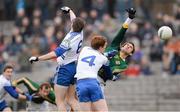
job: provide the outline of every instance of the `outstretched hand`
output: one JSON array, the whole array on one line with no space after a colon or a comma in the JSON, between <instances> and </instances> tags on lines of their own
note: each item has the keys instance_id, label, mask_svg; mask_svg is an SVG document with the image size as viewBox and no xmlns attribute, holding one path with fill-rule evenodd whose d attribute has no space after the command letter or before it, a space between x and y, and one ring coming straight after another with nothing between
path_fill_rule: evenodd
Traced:
<instances>
[{"instance_id":1,"label":"outstretched hand","mask_svg":"<svg viewBox=\"0 0 180 112\"><path fill-rule=\"evenodd\" d=\"M29 62L32 64L34 62L35 62L39 61L38 57L35 57L33 56L29 58Z\"/></svg>"},{"instance_id":2,"label":"outstretched hand","mask_svg":"<svg viewBox=\"0 0 180 112\"><path fill-rule=\"evenodd\" d=\"M65 6L64 5L61 9L64 14L68 14L69 13L71 9L69 7Z\"/></svg>"},{"instance_id":3,"label":"outstretched hand","mask_svg":"<svg viewBox=\"0 0 180 112\"><path fill-rule=\"evenodd\" d=\"M115 56L118 52L117 50L114 50L104 53L105 56L110 59Z\"/></svg>"},{"instance_id":4,"label":"outstretched hand","mask_svg":"<svg viewBox=\"0 0 180 112\"><path fill-rule=\"evenodd\" d=\"M133 8L129 8L125 10L129 13L128 14L129 18L131 19L135 18L135 16L136 10Z\"/></svg>"},{"instance_id":5,"label":"outstretched hand","mask_svg":"<svg viewBox=\"0 0 180 112\"><path fill-rule=\"evenodd\" d=\"M30 101L32 101L32 95L31 95L27 93L23 94L25 95L27 100Z\"/></svg>"}]
</instances>

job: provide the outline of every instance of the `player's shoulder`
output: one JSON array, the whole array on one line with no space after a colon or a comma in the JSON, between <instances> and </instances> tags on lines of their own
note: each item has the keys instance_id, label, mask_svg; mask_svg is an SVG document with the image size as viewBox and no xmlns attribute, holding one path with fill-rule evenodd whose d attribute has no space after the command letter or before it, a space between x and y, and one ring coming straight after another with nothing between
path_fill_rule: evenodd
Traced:
<instances>
[{"instance_id":1,"label":"player's shoulder","mask_svg":"<svg viewBox=\"0 0 180 112\"><path fill-rule=\"evenodd\" d=\"M87 51L91 49L92 48L88 46L84 46L81 51Z\"/></svg>"},{"instance_id":2,"label":"player's shoulder","mask_svg":"<svg viewBox=\"0 0 180 112\"><path fill-rule=\"evenodd\" d=\"M66 36L65 38L67 39L71 39L70 40L77 36L81 36L83 34L80 32L74 32L70 31Z\"/></svg>"},{"instance_id":3,"label":"player's shoulder","mask_svg":"<svg viewBox=\"0 0 180 112\"><path fill-rule=\"evenodd\" d=\"M8 86L12 85L11 84L11 82L1 75L0 77L0 81L1 85Z\"/></svg>"},{"instance_id":4,"label":"player's shoulder","mask_svg":"<svg viewBox=\"0 0 180 112\"><path fill-rule=\"evenodd\" d=\"M92 48L88 46L84 46L83 49L90 49Z\"/></svg>"},{"instance_id":5,"label":"player's shoulder","mask_svg":"<svg viewBox=\"0 0 180 112\"><path fill-rule=\"evenodd\" d=\"M101 55L103 60L106 61L108 61L108 58L104 55L103 54Z\"/></svg>"},{"instance_id":6,"label":"player's shoulder","mask_svg":"<svg viewBox=\"0 0 180 112\"><path fill-rule=\"evenodd\" d=\"M66 43L71 44L69 45L76 44L78 42L80 42L78 41L83 39L80 37L84 37L80 34L82 33L76 32L69 32L65 37L62 42L62 43Z\"/></svg>"}]
</instances>

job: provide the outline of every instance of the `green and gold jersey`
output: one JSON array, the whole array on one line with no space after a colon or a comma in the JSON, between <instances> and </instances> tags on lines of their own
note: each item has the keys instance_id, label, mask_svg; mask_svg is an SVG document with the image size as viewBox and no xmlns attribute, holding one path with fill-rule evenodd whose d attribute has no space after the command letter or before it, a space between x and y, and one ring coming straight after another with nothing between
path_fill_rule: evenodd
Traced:
<instances>
[{"instance_id":1,"label":"green and gold jersey","mask_svg":"<svg viewBox=\"0 0 180 112\"><path fill-rule=\"evenodd\" d=\"M126 70L128 66L127 62L120 57L119 54L116 54L112 59L111 57L110 61L109 65L111 69L113 74L116 74L117 72L117 74L125 70L125 68Z\"/></svg>"},{"instance_id":2,"label":"green and gold jersey","mask_svg":"<svg viewBox=\"0 0 180 112\"><path fill-rule=\"evenodd\" d=\"M128 65L126 61L119 56L119 54L118 52L115 56L108 60L110 61L109 65L113 73L119 73L125 70L126 68L127 70ZM109 47L107 47L105 52L109 52L114 50L118 50L119 47L121 42L123 41L125 33L128 28L128 25L127 24L123 24L122 28L120 29L118 33L113 40Z\"/></svg>"},{"instance_id":3,"label":"green and gold jersey","mask_svg":"<svg viewBox=\"0 0 180 112\"><path fill-rule=\"evenodd\" d=\"M17 80L14 80L12 83L13 86L17 87L17 85L24 84L25 87L26 85L26 89L27 88L29 93L32 94L37 93L40 86L39 84L33 81L26 77L24 77ZM55 104L55 94L52 88L51 89L51 90L48 96L42 98L45 100L53 104Z\"/></svg>"}]
</instances>

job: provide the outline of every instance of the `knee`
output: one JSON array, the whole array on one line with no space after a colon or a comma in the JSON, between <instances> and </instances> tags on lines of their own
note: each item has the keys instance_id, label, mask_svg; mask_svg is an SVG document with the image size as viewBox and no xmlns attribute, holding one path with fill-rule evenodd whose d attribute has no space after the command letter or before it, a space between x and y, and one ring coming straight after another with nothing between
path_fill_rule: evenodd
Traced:
<instances>
[{"instance_id":1,"label":"knee","mask_svg":"<svg viewBox=\"0 0 180 112\"><path fill-rule=\"evenodd\" d=\"M68 104L71 106L75 104L76 102L77 101L73 98L70 98L66 99Z\"/></svg>"}]
</instances>

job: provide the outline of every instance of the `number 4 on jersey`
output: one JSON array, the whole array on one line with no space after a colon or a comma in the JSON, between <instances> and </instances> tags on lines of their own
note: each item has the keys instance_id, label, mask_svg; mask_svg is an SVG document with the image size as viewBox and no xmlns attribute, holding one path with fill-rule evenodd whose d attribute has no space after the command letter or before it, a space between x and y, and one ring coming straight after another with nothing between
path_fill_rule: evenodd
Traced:
<instances>
[{"instance_id":1,"label":"number 4 on jersey","mask_svg":"<svg viewBox=\"0 0 180 112\"><path fill-rule=\"evenodd\" d=\"M89 63L89 66L94 66L95 64L94 65L94 61L96 57L97 56L88 56L81 59L81 61L88 63Z\"/></svg>"}]
</instances>

